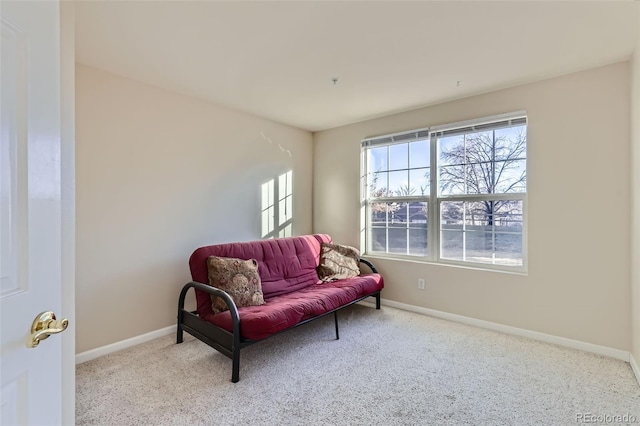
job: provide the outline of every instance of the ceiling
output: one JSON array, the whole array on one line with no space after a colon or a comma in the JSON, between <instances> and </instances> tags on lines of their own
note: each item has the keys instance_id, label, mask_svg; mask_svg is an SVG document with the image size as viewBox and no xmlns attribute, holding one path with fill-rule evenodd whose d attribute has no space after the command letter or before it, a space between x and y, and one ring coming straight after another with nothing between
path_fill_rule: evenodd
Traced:
<instances>
[{"instance_id":1,"label":"ceiling","mask_svg":"<svg viewBox=\"0 0 640 426\"><path fill-rule=\"evenodd\" d=\"M499 89L629 59L634 49L638 24L638 1L564 2L487 2L483 1L413 2L340 2L318 1L281 2L147 1L103 1L78 2L76 6L76 56L78 62L156 86L197 97L306 130L315 131Z\"/></svg>"}]
</instances>

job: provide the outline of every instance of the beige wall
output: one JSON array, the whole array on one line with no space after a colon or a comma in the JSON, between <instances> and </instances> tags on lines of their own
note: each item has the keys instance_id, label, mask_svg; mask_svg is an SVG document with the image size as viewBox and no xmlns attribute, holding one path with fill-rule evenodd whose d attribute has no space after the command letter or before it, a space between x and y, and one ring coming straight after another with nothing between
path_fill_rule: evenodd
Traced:
<instances>
[{"instance_id":1,"label":"beige wall","mask_svg":"<svg viewBox=\"0 0 640 426\"><path fill-rule=\"evenodd\" d=\"M314 134L314 232L329 232L338 243L359 244L359 141L366 137L526 109L529 120L528 135L529 271L527 276L405 261L375 259L376 264L387 279L383 297L387 299L624 350L631 350L630 271L630 120L629 97L630 85L629 62L624 62L544 81L324 131ZM417 290L417 280L420 276L426 279L426 290Z\"/></svg>"},{"instance_id":2,"label":"beige wall","mask_svg":"<svg viewBox=\"0 0 640 426\"><path fill-rule=\"evenodd\" d=\"M82 352L175 324L178 294L183 284L190 279L187 262L192 251L201 245L260 238L260 185L292 168L294 179L294 234L311 233L312 137L310 133L188 97L155 88L78 64L76 71L77 258L76 263L77 353Z\"/></svg>"},{"instance_id":3,"label":"beige wall","mask_svg":"<svg viewBox=\"0 0 640 426\"><path fill-rule=\"evenodd\" d=\"M632 323L633 348L632 353L635 360L636 364L640 365L640 248L640 5L638 8L638 30L636 47L632 62L631 120L633 138L632 145L632 169L633 173L632 184L632 197L633 201L632 212L632 218L633 222L632 231L632 247L631 254L632 276L632 310L633 314Z\"/></svg>"}]
</instances>

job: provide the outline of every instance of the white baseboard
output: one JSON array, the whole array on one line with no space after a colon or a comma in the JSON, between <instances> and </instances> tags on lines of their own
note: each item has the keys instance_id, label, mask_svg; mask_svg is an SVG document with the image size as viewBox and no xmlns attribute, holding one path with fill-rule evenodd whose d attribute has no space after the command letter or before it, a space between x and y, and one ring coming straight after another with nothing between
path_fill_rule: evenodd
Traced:
<instances>
[{"instance_id":1,"label":"white baseboard","mask_svg":"<svg viewBox=\"0 0 640 426\"><path fill-rule=\"evenodd\" d=\"M640 385L640 368L630 352L543 333L482 320L464 316L389 300L382 299L380 304L409 311L482 328L529 338L535 340L584 351L617 359L630 363L632 369ZM171 334L176 332L176 326L174 325L138 336L81 353L76 355L76 364L80 364L151 340ZM375 304L368 301L363 301L358 304L375 307Z\"/></svg>"},{"instance_id":2,"label":"white baseboard","mask_svg":"<svg viewBox=\"0 0 640 426\"><path fill-rule=\"evenodd\" d=\"M630 354L630 364L633 371L637 380L639 385L640 385L640 367L634 357L633 354Z\"/></svg>"},{"instance_id":3,"label":"white baseboard","mask_svg":"<svg viewBox=\"0 0 640 426\"><path fill-rule=\"evenodd\" d=\"M435 317L482 328L502 332L508 334L526 337L535 340L584 351L617 359L630 363L630 352L552 335L477 319L427 308L420 307L394 301L382 299L381 304L387 306ZM360 303L370 306L376 306L368 301ZM636 366L636 377L638 377L637 364Z\"/></svg>"},{"instance_id":4,"label":"white baseboard","mask_svg":"<svg viewBox=\"0 0 640 426\"><path fill-rule=\"evenodd\" d=\"M161 337L171 334L176 332L176 326L174 325L121 341L84 352L76 354L76 364L80 364L97 358L106 355Z\"/></svg>"}]
</instances>

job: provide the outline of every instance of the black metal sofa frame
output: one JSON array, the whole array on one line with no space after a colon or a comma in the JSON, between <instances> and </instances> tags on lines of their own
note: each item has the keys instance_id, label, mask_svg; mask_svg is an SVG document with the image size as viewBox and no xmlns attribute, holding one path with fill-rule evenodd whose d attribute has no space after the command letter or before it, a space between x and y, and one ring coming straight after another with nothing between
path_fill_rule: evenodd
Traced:
<instances>
[{"instance_id":1,"label":"black metal sofa frame","mask_svg":"<svg viewBox=\"0 0 640 426\"><path fill-rule=\"evenodd\" d=\"M232 382L236 384L239 380L240 356L241 349L315 320L333 313L335 322L336 340L339 340L338 311L370 297L375 297L376 309L380 310L381 290L361 297L330 311L302 321L286 329L260 340L246 340L241 337L239 312L232 298L226 292L206 284L192 281L184 285L179 296L177 322L177 344L183 343L183 331L188 333L220 352L232 360ZM229 308L233 325L233 333L203 320L198 316L197 311L189 311L184 308L186 295L191 287L217 296L223 299ZM374 274L378 272L372 263L364 259L360 259L360 262L368 266Z\"/></svg>"}]
</instances>

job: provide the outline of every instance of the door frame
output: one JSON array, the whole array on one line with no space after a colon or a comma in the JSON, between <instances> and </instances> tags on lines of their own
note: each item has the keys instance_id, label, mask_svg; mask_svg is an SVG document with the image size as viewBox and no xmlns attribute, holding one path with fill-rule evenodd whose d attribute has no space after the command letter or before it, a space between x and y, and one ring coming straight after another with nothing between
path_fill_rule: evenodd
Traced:
<instances>
[{"instance_id":1,"label":"door frame","mask_svg":"<svg viewBox=\"0 0 640 426\"><path fill-rule=\"evenodd\" d=\"M61 141L61 210L62 231L61 264L62 284L61 294L62 306L61 314L69 320L69 326L67 332L62 334L62 387L61 391L62 409L62 424L75 424L75 322L76 318L75 311L75 191L75 6L74 2L59 1L60 15L60 63Z\"/></svg>"}]
</instances>

